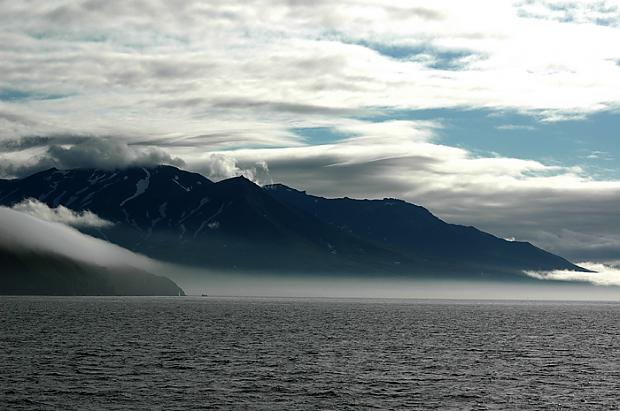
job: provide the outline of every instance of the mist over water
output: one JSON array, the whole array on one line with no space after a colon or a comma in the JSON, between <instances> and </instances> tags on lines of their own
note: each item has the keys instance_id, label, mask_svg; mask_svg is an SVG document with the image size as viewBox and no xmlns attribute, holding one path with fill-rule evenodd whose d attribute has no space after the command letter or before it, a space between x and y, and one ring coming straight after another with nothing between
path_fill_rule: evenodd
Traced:
<instances>
[{"instance_id":1,"label":"mist over water","mask_svg":"<svg viewBox=\"0 0 620 411\"><path fill-rule=\"evenodd\" d=\"M283 274L222 272L164 264L157 267L156 273L172 278L188 295L233 296L358 298L472 299L477 300L483 299L581 301L620 301L620 287L595 285L588 282L525 279L519 282L493 282L473 279L461 280L435 280L382 276L327 275L315 274L302 275L294 274L289 275Z\"/></svg>"}]
</instances>

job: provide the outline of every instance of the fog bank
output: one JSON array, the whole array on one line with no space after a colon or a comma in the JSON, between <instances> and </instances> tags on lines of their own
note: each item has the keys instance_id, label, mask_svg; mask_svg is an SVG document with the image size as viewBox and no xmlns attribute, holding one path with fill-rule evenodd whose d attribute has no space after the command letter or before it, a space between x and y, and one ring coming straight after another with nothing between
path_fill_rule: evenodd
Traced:
<instances>
[{"instance_id":1,"label":"fog bank","mask_svg":"<svg viewBox=\"0 0 620 411\"><path fill-rule=\"evenodd\" d=\"M576 282L552 281L492 282L453 280L427 280L360 276L292 275L270 275L262 273L226 273L169 265L162 265L160 274L168 276L184 289L188 295L232 296L284 297L370 298L460 299L483 300L563 300L586 301L620 301L620 287L605 287Z\"/></svg>"},{"instance_id":2,"label":"fog bank","mask_svg":"<svg viewBox=\"0 0 620 411\"><path fill-rule=\"evenodd\" d=\"M46 221L28 214L20 212L4 207L0 207L0 246L14 251L36 251L56 254L80 261L101 266L113 267L128 266L149 270L155 263L150 259L103 240L92 237L61 223Z\"/></svg>"}]
</instances>

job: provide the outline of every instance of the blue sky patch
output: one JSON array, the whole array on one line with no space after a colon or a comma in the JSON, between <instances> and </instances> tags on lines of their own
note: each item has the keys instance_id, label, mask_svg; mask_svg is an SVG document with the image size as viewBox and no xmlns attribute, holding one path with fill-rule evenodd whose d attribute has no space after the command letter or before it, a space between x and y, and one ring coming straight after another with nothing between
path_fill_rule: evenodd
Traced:
<instances>
[{"instance_id":1,"label":"blue sky patch","mask_svg":"<svg viewBox=\"0 0 620 411\"><path fill-rule=\"evenodd\" d=\"M292 129L293 132L301 137L306 143L314 145L329 144L333 143L352 137L350 134L341 132L332 128L326 127L318 127L314 128L296 128Z\"/></svg>"},{"instance_id":2,"label":"blue sky patch","mask_svg":"<svg viewBox=\"0 0 620 411\"><path fill-rule=\"evenodd\" d=\"M457 70L463 68L464 64L463 59L474 54L468 51L440 51L428 46L419 46L415 47L401 46L375 45L365 44L365 46L386 56L397 59L409 59L416 60L417 56L427 67L440 70Z\"/></svg>"},{"instance_id":3,"label":"blue sky patch","mask_svg":"<svg viewBox=\"0 0 620 411\"><path fill-rule=\"evenodd\" d=\"M11 102L15 103L27 101L38 100L50 100L63 98L69 96L66 94L55 94L36 92L26 90L11 88L0 88L0 101Z\"/></svg>"},{"instance_id":4,"label":"blue sky patch","mask_svg":"<svg viewBox=\"0 0 620 411\"><path fill-rule=\"evenodd\" d=\"M438 136L436 143L463 148L481 156L491 156L496 155L515 158L536 160L548 165L573 166L581 166L594 178L599 179L620 178L620 141L618 134L620 127L620 113L611 111L592 114L587 119L556 122L541 122L534 117L516 112L486 110L486 109L465 110L461 109L431 109L419 110L388 111L383 115L363 119L367 121L407 120L437 120L445 127L437 131Z\"/></svg>"},{"instance_id":5,"label":"blue sky patch","mask_svg":"<svg viewBox=\"0 0 620 411\"><path fill-rule=\"evenodd\" d=\"M473 56L483 57L481 55L467 50L440 50L430 44L408 45L386 44L382 43L370 42L362 40L351 43L366 47L379 53L384 56L399 60L412 60L419 61L428 67L433 69L444 70L460 70L467 64L463 59Z\"/></svg>"}]
</instances>

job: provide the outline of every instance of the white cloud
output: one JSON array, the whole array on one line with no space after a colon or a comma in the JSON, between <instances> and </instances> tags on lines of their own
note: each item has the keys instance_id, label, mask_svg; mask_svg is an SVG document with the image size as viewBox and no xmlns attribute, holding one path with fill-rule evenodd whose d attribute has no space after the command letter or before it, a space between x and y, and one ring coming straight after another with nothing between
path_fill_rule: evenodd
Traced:
<instances>
[{"instance_id":1,"label":"white cloud","mask_svg":"<svg viewBox=\"0 0 620 411\"><path fill-rule=\"evenodd\" d=\"M0 244L11 249L24 250L31 250L47 252L71 258L75 260L106 267L112 266L117 267L129 266L137 268L149 269L156 265L152 260L107 242L81 233L75 229L66 225L55 222L46 221L28 214L16 211L6 207L0 207Z\"/></svg>"},{"instance_id":2,"label":"white cloud","mask_svg":"<svg viewBox=\"0 0 620 411\"><path fill-rule=\"evenodd\" d=\"M6 98L0 107L13 115L3 120L3 133L27 135L41 132L163 137L173 135L185 137L218 130L247 132L246 140L270 144L290 139L284 132L293 122L313 124L373 108L387 109L465 107L507 108L525 111L554 121L620 106L618 49L607 45L620 44L620 30L612 25L600 25L601 15L615 15L598 6L601 2L565 3L577 18L566 19L522 13L525 7L551 10L545 2L499 2L477 1L457 4L453 1L386 3L382 1L314 2L311 8L299 2L273 0L245 2L242 6L222 3L149 1L132 4L118 0L110 0L104 6L86 2L69 5L63 1L35 2L2 2L0 18L0 67L4 75L1 87L26 93L17 99ZM449 70L437 63L445 60L455 67ZM402 51L399 59L390 50L395 48Z\"/></svg>"},{"instance_id":3,"label":"white cloud","mask_svg":"<svg viewBox=\"0 0 620 411\"><path fill-rule=\"evenodd\" d=\"M535 130L535 127L526 125L504 124L506 125L502 125L495 127L499 130L524 130L528 131Z\"/></svg>"},{"instance_id":4,"label":"white cloud","mask_svg":"<svg viewBox=\"0 0 620 411\"><path fill-rule=\"evenodd\" d=\"M242 168L239 167L237 161L234 157L225 154L217 153L213 153L205 155L200 163L195 164L195 169L206 175L209 179L217 181L238 176L242 176L260 185L265 184L269 184L273 182L270 175L268 166L266 162L262 160L256 160L253 165L249 165Z\"/></svg>"},{"instance_id":5,"label":"white cloud","mask_svg":"<svg viewBox=\"0 0 620 411\"><path fill-rule=\"evenodd\" d=\"M566 281L582 281L589 282L593 284L606 286L613 285L620 286L620 268L599 263L586 262L576 264L592 272L583 272L564 270L549 271L543 272L527 271L526 274L536 278L547 280Z\"/></svg>"},{"instance_id":6,"label":"white cloud","mask_svg":"<svg viewBox=\"0 0 620 411\"><path fill-rule=\"evenodd\" d=\"M12 206L13 210L33 216L46 221L60 223L76 227L91 227L98 228L111 227L113 223L101 218L94 213L88 210L81 211L75 211L60 205L54 208L49 207L48 205L32 198L28 198Z\"/></svg>"}]
</instances>

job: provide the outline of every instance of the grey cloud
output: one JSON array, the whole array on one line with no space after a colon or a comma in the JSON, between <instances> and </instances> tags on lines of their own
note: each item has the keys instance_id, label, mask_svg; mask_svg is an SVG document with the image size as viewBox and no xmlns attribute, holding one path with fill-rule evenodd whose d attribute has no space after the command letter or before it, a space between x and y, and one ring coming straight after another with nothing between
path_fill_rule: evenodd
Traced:
<instances>
[{"instance_id":1,"label":"grey cloud","mask_svg":"<svg viewBox=\"0 0 620 411\"><path fill-rule=\"evenodd\" d=\"M400 19L417 18L425 20L441 20L445 19L445 15L439 11L434 9L421 7L386 7L386 10L391 18Z\"/></svg>"},{"instance_id":2,"label":"grey cloud","mask_svg":"<svg viewBox=\"0 0 620 411\"><path fill-rule=\"evenodd\" d=\"M340 107L332 107L312 104L296 103L281 101L258 100L242 97L217 98L213 99L198 97L191 97L180 99L170 99L165 101L160 104L161 107L170 108L183 108L201 110L205 110L210 109L229 112L234 110L245 111L252 111L264 113L287 113L305 115L344 116L368 115L378 113L378 110L360 109L352 109Z\"/></svg>"},{"instance_id":3,"label":"grey cloud","mask_svg":"<svg viewBox=\"0 0 620 411\"><path fill-rule=\"evenodd\" d=\"M380 114L382 110L375 108L361 108L333 107L308 103L301 103L281 101L257 100L245 97L231 97L225 98L218 98L212 99L201 97L192 97L176 99L168 99L155 104L159 107L188 110L198 117L210 116L225 117L232 117L241 115L245 117L278 119L296 116L304 119L315 118L370 116ZM322 89L323 86L316 86Z\"/></svg>"},{"instance_id":4,"label":"grey cloud","mask_svg":"<svg viewBox=\"0 0 620 411\"><path fill-rule=\"evenodd\" d=\"M179 137L154 139L138 140L131 145L140 146L175 147L187 147L194 148L212 145L241 143L247 140L233 132L223 133L225 132L214 132L212 133L207 133L195 136Z\"/></svg>"},{"instance_id":5,"label":"grey cloud","mask_svg":"<svg viewBox=\"0 0 620 411\"><path fill-rule=\"evenodd\" d=\"M161 164L163 163L180 166L184 166L184 161L179 158L174 157L160 149L150 147L136 148L119 139L109 138L91 138L81 143L65 148L59 145L54 145L50 146L47 152L50 158L59 164L60 168L83 168L87 167L106 168L120 168L130 166L145 166Z\"/></svg>"},{"instance_id":6,"label":"grey cloud","mask_svg":"<svg viewBox=\"0 0 620 411\"><path fill-rule=\"evenodd\" d=\"M412 188L410 182L406 182L393 178L397 174L401 173L403 164L413 165L422 169L430 166L436 161L427 157L408 156L399 158L389 158L356 163L343 163L344 159L340 156L332 155L328 150L323 154L318 156L293 159L269 159L268 163L272 178L277 182L289 183L294 187L314 193L334 197L372 198L399 197ZM245 166L252 163L240 161L241 166Z\"/></svg>"},{"instance_id":7,"label":"grey cloud","mask_svg":"<svg viewBox=\"0 0 620 411\"><path fill-rule=\"evenodd\" d=\"M476 180L477 176L443 171L444 159L425 156L403 156L393 155L387 158L353 161L340 151L328 148L306 155L271 155L265 150L258 150L254 157L250 151L244 151L235 164L242 169L260 160L268 162L272 180L318 195L330 197L375 198L397 197L425 207L447 222L474 226L501 237L526 241L575 261L605 261L618 259L620 252L620 213L616 208L620 200L620 188L598 188L585 185L578 188L555 188L552 183L542 187L524 185L520 187L503 187L497 184L486 184ZM198 165L189 163L192 168Z\"/></svg>"},{"instance_id":8,"label":"grey cloud","mask_svg":"<svg viewBox=\"0 0 620 411\"><path fill-rule=\"evenodd\" d=\"M283 102L254 100L242 98L228 98L226 99L219 99L211 102L211 106L215 108L226 109L258 109L266 111L281 112L287 112L297 114L337 115L343 115L350 116L356 114L362 114L362 110L354 110L337 107L332 107L310 104Z\"/></svg>"},{"instance_id":9,"label":"grey cloud","mask_svg":"<svg viewBox=\"0 0 620 411\"><path fill-rule=\"evenodd\" d=\"M248 163L240 165L235 158L222 154L211 154L205 159L198 164L194 164L193 169L205 175L210 179L216 181L233 177L242 176L260 185L269 184L273 183L268 165L265 161L259 160L252 163Z\"/></svg>"},{"instance_id":10,"label":"grey cloud","mask_svg":"<svg viewBox=\"0 0 620 411\"><path fill-rule=\"evenodd\" d=\"M203 152L212 149L222 149L228 147L238 147L248 145L289 146L298 144L299 137L288 130L281 130L277 128L266 127L262 130L258 130L255 125L248 125L248 126L204 133L203 134L177 137L168 137L149 139L140 139L129 144L132 146L147 146L168 148L172 149L195 148L201 148Z\"/></svg>"},{"instance_id":11,"label":"grey cloud","mask_svg":"<svg viewBox=\"0 0 620 411\"><path fill-rule=\"evenodd\" d=\"M161 164L168 164L178 166L184 166L185 162L180 158L172 156L160 148L154 147L131 146L119 138L75 137L37 137L27 138L21 142L17 141L12 147L23 149L49 143L47 149L41 154L27 160L15 161L5 157L0 165L0 175L11 177L20 177L49 168L54 167L61 169L84 168L102 168L106 169L123 168L131 166L151 166Z\"/></svg>"},{"instance_id":12,"label":"grey cloud","mask_svg":"<svg viewBox=\"0 0 620 411\"><path fill-rule=\"evenodd\" d=\"M163 79L186 78L197 78L197 77L209 75L209 71L218 66L215 63L207 61L193 61L191 60L185 61L181 64L173 60L166 58L161 58L157 59L153 59L145 62L145 65L151 75Z\"/></svg>"},{"instance_id":13,"label":"grey cloud","mask_svg":"<svg viewBox=\"0 0 620 411\"><path fill-rule=\"evenodd\" d=\"M31 126L37 125L36 121L22 114L16 113L9 111L3 110L0 106L0 121L4 121L8 123L12 123L20 125Z\"/></svg>"},{"instance_id":14,"label":"grey cloud","mask_svg":"<svg viewBox=\"0 0 620 411\"><path fill-rule=\"evenodd\" d=\"M58 145L69 144L78 144L85 141L88 138L83 136L57 135L59 136L28 136L19 138L0 140L0 152L8 152L25 150L32 148L48 146L54 144Z\"/></svg>"}]
</instances>

